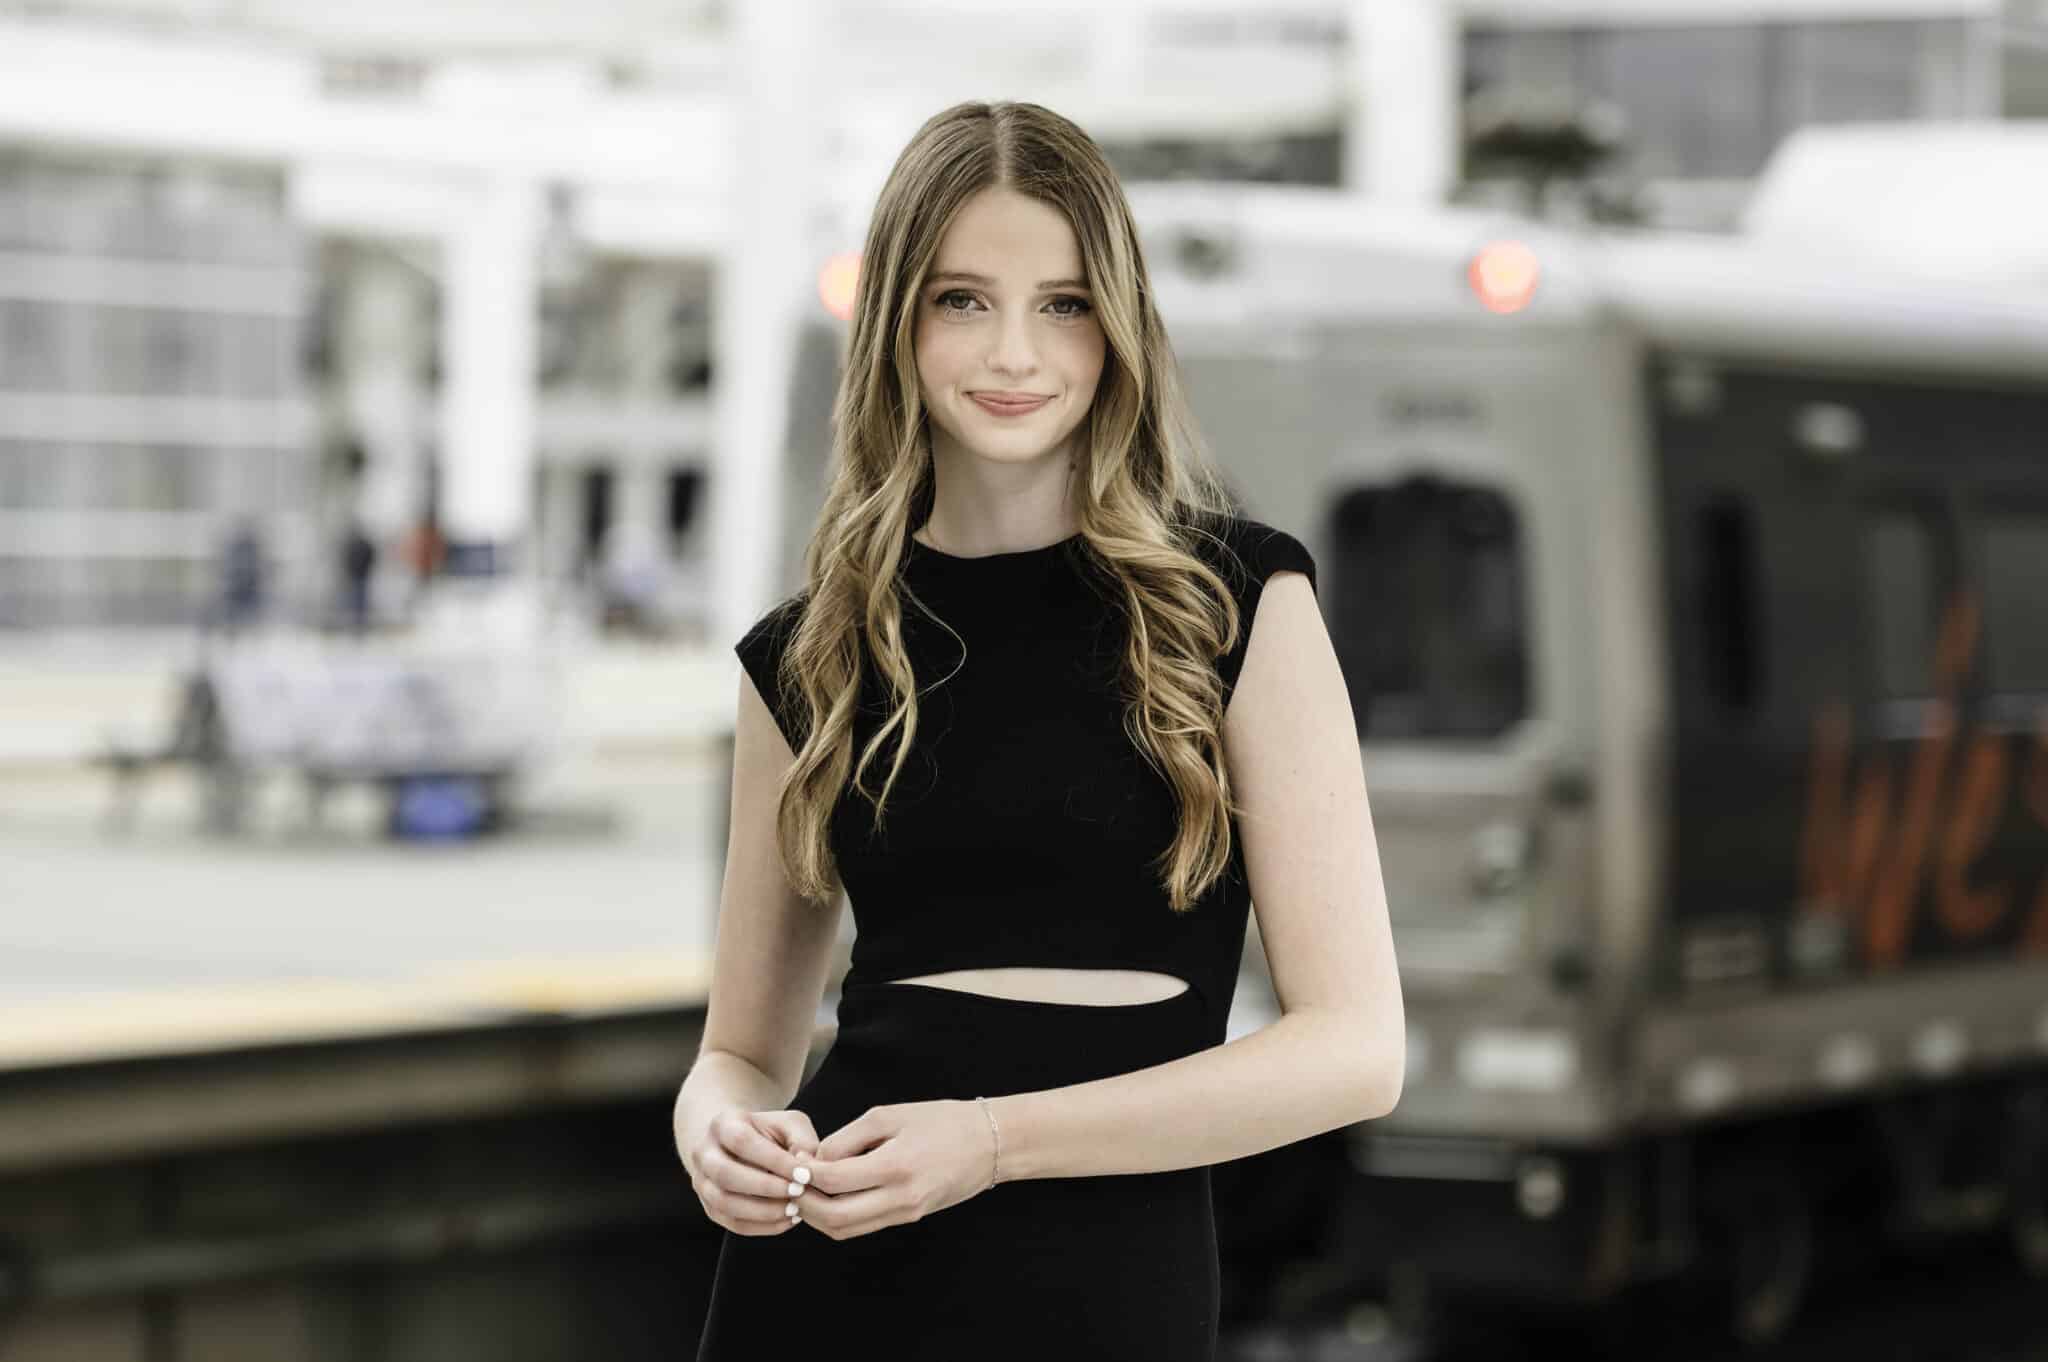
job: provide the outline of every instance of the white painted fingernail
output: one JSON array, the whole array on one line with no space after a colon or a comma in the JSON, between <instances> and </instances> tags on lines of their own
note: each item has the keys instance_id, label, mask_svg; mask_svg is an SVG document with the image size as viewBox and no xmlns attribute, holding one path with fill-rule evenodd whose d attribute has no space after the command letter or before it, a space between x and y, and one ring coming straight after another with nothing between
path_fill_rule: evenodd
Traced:
<instances>
[{"instance_id":1,"label":"white painted fingernail","mask_svg":"<svg viewBox=\"0 0 2048 1362\"><path fill-rule=\"evenodd\" d=\"M786 1215L793 1218L797 1216L798 1212L797 1204L794 1200L786 1203L785 1211Z\"/></svg>"},{"instance_id":2,"label":"white painted fingernail","mask_svg":"<svg viewBox=\"0 0 2048 1362\"><path fill-rule=\"evenodd\" d=\"M792 1181L787 1186L787 1191L786 1195L792 1198L798 1197L804 1189L804 1183Z\"/></svg>"},{"instance_id":3,"label":"white painted fingernail","mask_svg":"<svg viewBox=\"0 0 2048 1362\"><path fill-rule=\"evenodd\" d=\"M800 1166L794 1170L794 1178L798 1183L805 1184L809 1183L811 1179L811 1171L808 1167Z\"/></svg>"}]
</instances>

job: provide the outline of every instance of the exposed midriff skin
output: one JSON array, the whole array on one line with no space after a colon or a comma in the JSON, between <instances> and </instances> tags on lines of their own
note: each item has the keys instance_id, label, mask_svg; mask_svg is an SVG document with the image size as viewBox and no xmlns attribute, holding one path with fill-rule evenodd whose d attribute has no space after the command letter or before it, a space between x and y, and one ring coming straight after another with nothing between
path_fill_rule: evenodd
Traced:
<instances>
[{"instance_id":1,"label":"exposed midriff skin","mask_svg":"<svg viewBox=\"0 0 2048 1362\"><path fill-rule=\"evenodd\" d=\"M957 970L895 979L887 982L924 984L1010 999L1090 1005L1119 1005L1160 1001L1185 991L1189 984L1175 976L1157 972L1116 969L1077 969L1033 967L1006 967L985 969Z\"/></svg>"}]
</instances>

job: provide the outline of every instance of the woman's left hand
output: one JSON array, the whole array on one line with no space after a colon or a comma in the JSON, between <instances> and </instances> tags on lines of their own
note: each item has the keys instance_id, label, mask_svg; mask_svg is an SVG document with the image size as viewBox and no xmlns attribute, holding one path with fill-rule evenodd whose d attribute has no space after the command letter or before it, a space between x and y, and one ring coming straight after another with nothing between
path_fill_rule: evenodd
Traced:
<instances>
[{"instance_id":1,"label":"woman's left hand","mask_svg":"<svg viewBox=\"0 0 2048 1362\"><path fill-rule=\"evenodd\" d=\"M803 1221L838 1241L914 1221L967 1200L988 1187L995 1160L995 1137L976 1100L938 1100L877 1106L825 1137L811 1160L812 1180L801 1202Z\"/></svg>"}]
</instances>

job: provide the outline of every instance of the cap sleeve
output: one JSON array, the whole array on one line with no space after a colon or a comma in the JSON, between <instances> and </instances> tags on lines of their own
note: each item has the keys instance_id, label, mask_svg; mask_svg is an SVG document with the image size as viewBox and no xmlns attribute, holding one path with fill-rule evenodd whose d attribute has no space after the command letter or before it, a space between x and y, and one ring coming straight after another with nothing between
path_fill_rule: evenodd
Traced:
<instances>
[{"instance_id":1,"label":"cap sleeve","mask_svg":"<svg viewBox=\"0 0 2048 1362\"><path fill-rule=\"evenodd\" d=\"M1236 643L1218 659L1217 667L1223 683L1223 696L1226 707L1234 691L1247 653L1257 610L1267 580L1278 571L1300 571L1308 577L1312 593L1317 591L1315 561L1306 546L1290 533L1258 521L1239 517L1225 521L1217 528L1218 569L1232 588L1241 618Z\"/></svg>"},{"instance_id":2,"label":"cap sleeve","mask_svg":"<svg viewBox=\"0 0 2048 1362\"><path fill-rule=\"evenodd\" d=\"M779 668L783 654L801 617L802 599L800 593L779 603L749 627L734 646L734 650L747 674L770 710L781 732L793 751L801 749L806 729L799 716L802 711L801 697L793 693L785 693L780 683Z\"/></svg>"}]
</instances>

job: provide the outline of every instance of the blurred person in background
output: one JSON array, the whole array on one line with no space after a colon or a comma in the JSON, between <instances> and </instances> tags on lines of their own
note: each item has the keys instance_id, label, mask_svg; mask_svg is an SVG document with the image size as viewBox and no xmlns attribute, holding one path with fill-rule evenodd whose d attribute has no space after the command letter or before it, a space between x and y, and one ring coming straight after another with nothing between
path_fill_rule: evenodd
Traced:
<instances>
[{"instance_id":1,"label":"blurred person in background","mask_svg":"<svg viewBox=\"0 0 2048 1362\"><path fill-rule=\"evenodd\" d=\"M371 583L377 559L377 546L359 521L352 520L341 542L339 558L342 593L342 619L344 628L351 633L361 633L368 627L371 598Z\"/></svg>"},{"instance_id":2,"label":"blurred person in background","mask_svg":"<svg viewBox=\"0 0 2048 1362\"><path fill-rule=\"evenodd\" d=\"M259 622L264 609L266 590L266 564L260 529L255 519L245 515L235 521L222 544L219 566L219 592L216 613L217 623L223 632L232 635Z\"/></svg>"},{"instance_id":3,"label":"blurred person in background","mask_svg":"<svg viewBox=\"0 0 2048 1362\"><path fill-rule=\"evenodd\" d=\"M1209 1167L1387 1113L1399 1098L1405 1042L1399 983L1349 698L1314 596L1314 562L1294 536L1237 515L1192 427L1123 188L1087 133L1037 104L970 102L930 118L897 159L870 221L835 416L831 484L805 556L805 584L743 635L730 844L702 1048L674 1104L674 1139L697 1196L724 1234L698 1358L707 1361L847 1349L899 1356L1213 1358L1218 1329L1218 1264ZM1223 1044L1252 902L1285 1016ZM832 1049L801 1084L845 889L858 929Z\"/></svg>"}]
</instances>

